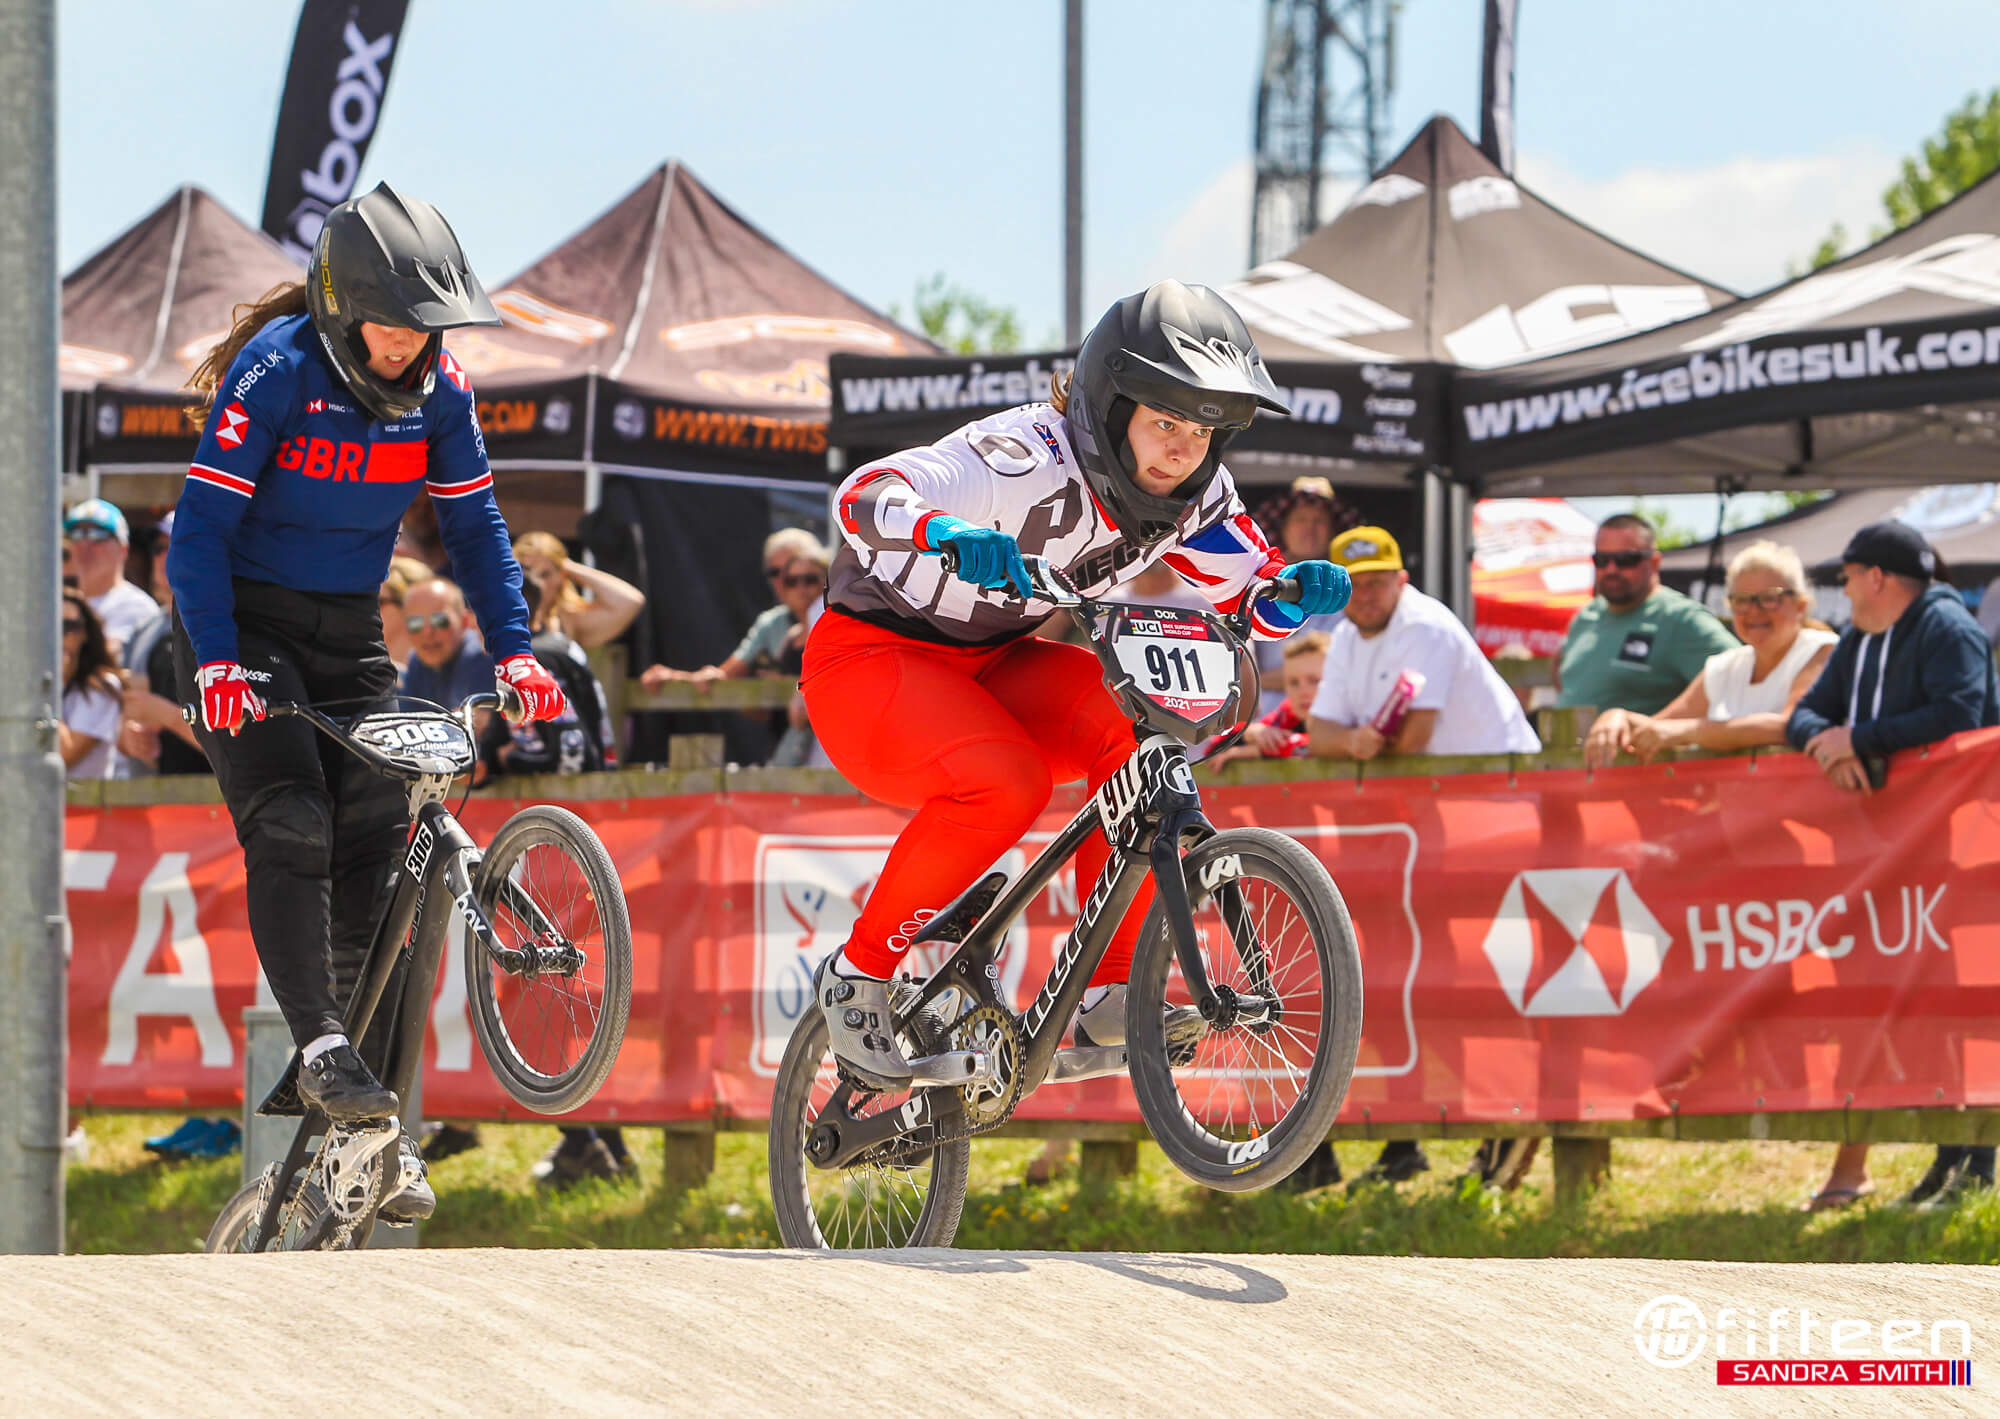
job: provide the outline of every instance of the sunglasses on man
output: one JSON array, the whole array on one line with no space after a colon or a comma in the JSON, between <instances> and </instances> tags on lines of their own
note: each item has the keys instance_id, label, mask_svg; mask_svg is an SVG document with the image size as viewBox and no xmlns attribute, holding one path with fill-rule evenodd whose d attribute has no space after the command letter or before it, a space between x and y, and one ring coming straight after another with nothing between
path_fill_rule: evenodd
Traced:
<instances>
[{"instance_id":1,"label":"sunglasses on man","mask_svg":"<svg viewBox=\"0 0 2000 1419\"><path fill-rule=\"evenodd\" d=\"M1623 570L1631 570L1647 560L1652 554L1644 552L1627 550L1615 552L1593 552L1591 560L1595 568L1602 570L1614 565Z\"/></svg>"},{"instance_id":2,"label":"sunglasses on man","mask_svg":"<svg viewBox=\"0 0 2000 1419\"><path fill-rule=\"evenodd\" d=\"M453 613L442 611L427 615L405 615L404 622L407 632L414 635L423 631L427 625L432 629L445 630L452 626L454 619Z\"/></svg>"},{"instance_id":3,"label":"sunglasses on man","mask_svg":"<svg viewBox=\"0 0 2000 1419\"><path fill-rule=\"evenodd\" d=\"M782 578L781 584L788 589L823 586L825 582L824 576L816 572L797 576L787 575Z\"/></svg>"},{"instance_id":4,"label":"sunglasses on man","mask_svg":"<svg viewBox=\"0 0 2000 1419\"><path fill-rule=\"evenodd\" d=\"M70 540L95 543L115 540L115 534L109 530L98 526L83 525L70 530L65 534Z\"/></svg>"}]
</instances>

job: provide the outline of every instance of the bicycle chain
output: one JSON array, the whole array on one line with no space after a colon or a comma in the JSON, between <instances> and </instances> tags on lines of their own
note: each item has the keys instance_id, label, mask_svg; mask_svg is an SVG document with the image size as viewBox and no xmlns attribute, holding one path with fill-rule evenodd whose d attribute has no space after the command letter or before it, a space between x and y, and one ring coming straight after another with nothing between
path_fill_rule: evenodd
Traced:
<instances>
[{"instance_id":1,"label":"bicycle chain","mask_svg":"<svg viewBox=\"0 0 2000 1419\"><path fill-rule=\"evenodd\" d=\"M931 1136L920 1141L905 1134L863 1154L856 1163L893 1164L906 1156L987 1134L1008 1122L1025 1093L1021 1071L1022 1039L1016 1018L1001 1008L982 1005L954 1020L943 1035L946 1048L967 1048L974 1024L985 1024L1003 1036L1002 1054L1015 1065L996 1100L977 1107L971 1095L978 1085L965 1086L957 1091L962 1101L961 1123L952 1129L930 1124ZM856 1079L836 1057L836 1074L859 1095L882 1093ZM935 1092L947 1092L942 1085Z\"/></svg>"}]
</instances>

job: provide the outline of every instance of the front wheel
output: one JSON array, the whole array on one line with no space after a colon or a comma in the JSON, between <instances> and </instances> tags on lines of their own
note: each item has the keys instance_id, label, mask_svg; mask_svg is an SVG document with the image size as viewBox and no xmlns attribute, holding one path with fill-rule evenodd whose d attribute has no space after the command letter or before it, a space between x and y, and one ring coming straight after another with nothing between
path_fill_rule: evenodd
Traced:
<instances>
[{"instance_id":1,"label":"front wheel","mask_svg":"<svg viewBox=\"0 0 2000 1419\"><path fill-rule=\"evenodd\" d=\"M570 1112L591 1098L613 1067L626 1028L632 985L632 949L626 900L610 855L590 827L572 812L549 804L520 810L503 825L484 855L474 884L476 900L502 950L496 957L468 932L464 958L468 996L477 1039L498 1080L516 1102L543 1115Z\"/></svg>"},{"instance_id":2,"label":"front wheel","mask_svg":"<svg viewBox=\"0 0 2000 1419\"><path fill-rule=\"evenodd\" d=\"M267 1199L265 1190L277 1165L273 1165L264 1174L241 1189L224 1205L206 1239L204 1249L209 1254L325 1249L334 1231L334 1219L321 1188L295 1173L288 1189L288 1199L277 1215L277 1235L260 1247L252 1246L251 1235Z\"/></svg>"},{"instance_id":3,"label":"front wheel","mask_svg":"<svg viewBox=\"0 0 2000 1419\"><path fill-rule=\"evenodd\" d=\"M1127 1006L1130 1071L1141 1112L1161 1150L1188 1176L1213 1189L1236 1192L1268 1188L1294 1171L1326 1136L1344 1100L1359 1051L1363 980L1355 935L1346 908L1324 866L1297 841L1266 828L1242 828L1218 833L1184 856L1183 865L1205 967L1218 993L1229 991L1245 1005L1235 1022L1210 1030L1187 1065L1170 1056L1165 1033L1165 1006L1190 1003L1162 906L1151 910L1135 955Z\"/></svg>"}]
</instances>

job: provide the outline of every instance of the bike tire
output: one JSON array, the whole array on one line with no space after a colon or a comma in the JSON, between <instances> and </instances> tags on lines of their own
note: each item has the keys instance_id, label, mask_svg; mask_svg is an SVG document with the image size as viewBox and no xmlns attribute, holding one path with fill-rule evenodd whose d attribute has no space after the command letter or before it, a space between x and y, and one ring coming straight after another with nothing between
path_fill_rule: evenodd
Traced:
<instances>
[{"instance_id":1,"label":"bike tire","mask_svg":"<svg viewBox=\"0 0 2000 1419\"><path fill-rule=\"evenodd\" d=\"M1274 1023L1260 1027L1240 1022L1204 1038L1192 1063L1180 1069L1170 1060L1164 1027L1170 981L1179 982L1176 955L1162 906L1150 911L1136 952L1127 1003L1129 1069L1142 1115L1163 1152L1190 1178L1218 1191L1243 1192L1269 1187L1295 1171L1326 1137L1344 1101L1358 1055L1362 1014L1362 968L1351 918L1324 865L1297 841L1267 828L1239 828L1219 833L1185 855L1183 865L1212 982L1242 990L1271 989L1291 1008ZM1289 967L1269 963L1273 948L1293 940L1293 927L1281 915L1276 940L1263 940L1267 972L1280 978L1267 987L1250 979L1229 926L1219 910L1204 910L1217 894L1234 886L1249 918L1258 918L1252 895L1263 909L1257 932L1267 937L1272 894L1293 908L1316 970L1316 989L1295 988ZM1220 1088L1227 1102L1220 1131L1202 1122L1181 1083L1213 1100ZM1296 1097L1264 1117L1258 1095L1268 1092L1274 1105L1297 1076ZM1208 870L1230 854L1238 861L1236 877ZM1261 1057L1262 1066L1233 1071L1228 1065L1238 1057ZM1246 894L1245 882L1269 889ZM1307 1046L1310 1061L1295 1058Z\"/></svg>"},{"instance_id":2,"label":"bike tire","mask_svg":"<svg viewBox=\"0 0 2000 1419\"><path fill-rule=\"evenodd\" d=\"M627 902L612 859L593 831L573 812L551 805L534 805L509 817L485 852L475 882L475 898L504 948L524 944L510 939L524 923L500 902L502 891L532 849L548 846L559 850L575 870L585 904L594 910L596 926L574 942L597 960L595 1001L588 992L545 989L546 978L525 979L498 969L469 932L463 954L468 998L476 1036L489 1065L507 1093L524 1107L543 1114L566 1114L589 1100L607 1078L617 1058L629 1017L633 969ZM553 1054L546 1048L547 1030L528 1040L533 1013L545 1027L552 1017L547 1004L554 1003L571 1026L578 1021L575 1005L582 1004L591 1034L574 1053L559 1044ZM572 940L576 895L554 910L517 881L513 889L525 892L552 923L560 916L565 940ZM499 998L504 991L520 1002L534 999L539 1010L516 1010ZM496 974L513 984L504 987L496 982Z\"/></svg>"},{"instance_id":3,"label":"bike tire","mask_svg":"<svg viewBox=\"0 0 2000 1419\"><path fill-rule=\"evenodd\" d=\"M260 1213L261 1176L239 1190L221 1209L204 1242L204 1252L211 1254L230 1254L244 1251L244 1241ZM282 1245L265 1245L261 1251L298 1250L319 1250L334 1228L331 1210L319 1188L299 1174L293 1177L288 1188L288 1201L278 1216L281 1224L294 1214L289 1210L299 1207L301 1194L305 1194L307 1229Z\"/></svg>"},{"instance_id":4,"label":"bike tire","mask_svg":"<svg viewBox=\"0 0 2000 1419\"><path fill-rule=\"evenodd\" d=\"M805 1141L816 1118L814 1094L830 1095L833 1064L825 1022L816 1004L810 1000L788 1043L774 1088L768 1142L768 1170L775 1215L782 1245L802 1249L949 1247L960 1221L969 1180L970 1139L946 1143L896 1165L858 1163L841 1170L816 1169L805 1156ZM940 1012L928 1008L899 1035L906 1051L917 1057L943 1049L948 1023ZM923 1192L913 1214L907 1207L877 1224L871 1211L862 1221L858 1237L847 1199L858 1190L864 1210L877 1191L893 1199L900 1188ZM893 1107L908 1094L867 1095L869 1114ZM894 996L899 1013L914 996L914 986L900 985ZM824 1222L814 1199L814 1179L822 1180L827 1216ZM834 1207L836 1187L845 1190Z\"/></svg>"}]
</instances>

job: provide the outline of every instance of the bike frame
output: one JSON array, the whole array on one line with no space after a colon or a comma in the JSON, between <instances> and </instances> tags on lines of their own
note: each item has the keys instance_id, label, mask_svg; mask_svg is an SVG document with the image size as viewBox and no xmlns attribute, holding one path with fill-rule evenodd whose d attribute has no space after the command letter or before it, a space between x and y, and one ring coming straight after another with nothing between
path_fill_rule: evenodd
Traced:
<instances>
[{"instance_id":1,"label":"bike frame","mask_svg":"<svg viewBox=\"0 0 2000 1419\"><path fill-rule=\"evenodd\" d=\"M358 1049L367 1039L402 964L407 962L385 1027L395 1030L384 1059L383 1082L402 1099L409 1098L421 1065L423 1042L449 924L455 914L466 922L472 937L467 949L482 949L498 960L507 955L474 899L474 881L484 854L444 803L453 776L429 773L410 779L412 825L390 897L377 921L356 987L342 1015L345 1032ZM292 1182L331 1123L318 1109L305 1108L294 1087L301 1060L295 1052L289 1067L257 1109L264 1116L304 1115L272 1182L255 1227L259 1246L272 1235ZM292 707L377 768L395 767L313 710ZM530 897L502 883L510 908L531 921L541 915ZM439 906L439 893L449 894L450 909Z\"/></svg>"},{"instance_id":2,"label":"bike frame","mask_svg":"<svg viewBox=\"0 0 2000 1419\"><path fill-rule=\"evenodd\" d=\"M1104 830L1114 846L1033 1004L1018 1019L1023 1031L1018 1063L1024 1096L1046 1082L1066 1030L1095 970L1149 873L1155 881L1185 980L1205 1021L1227 1021L1236 1002L1211 984L1196 938L1192 910L1180 864L1182 852L1216 834L1202 810L1185 745L1167 735L1150 735L1023 873L984 912L898 1021L908 1021L948 991L963 991L976 1006L992 1006L1015 1018L998 991L998 955L1010 927L1094 831ZM813 1162L823 1168L839 1168L886 1142L952 1123L964 1112L964 1094L954 1087L922 1088L902 1107L841 1124L835 1147ZM967 909L970 894L941 913L912 942L943 939ZM1259 954L1253 935L1238 948Z\"/></svg>"}]
</instances>

